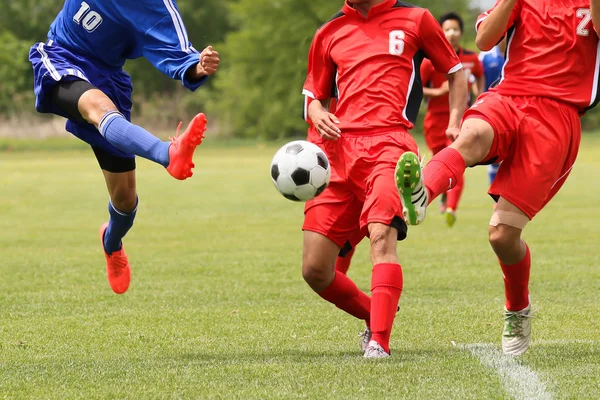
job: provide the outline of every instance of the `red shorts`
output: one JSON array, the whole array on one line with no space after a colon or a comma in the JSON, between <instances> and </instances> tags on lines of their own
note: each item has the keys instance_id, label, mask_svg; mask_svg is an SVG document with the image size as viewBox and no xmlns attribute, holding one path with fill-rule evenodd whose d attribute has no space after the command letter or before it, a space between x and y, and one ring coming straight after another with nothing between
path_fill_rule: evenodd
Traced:
<instances>
[{"instance_id":1,"label":"red shorts","mask_svg":"<svg viewBox=\"0 0 600 400\"><path fill-rule=\"evenodd\" d=\"M446 136L446 132L449 122L449 114L447 113L432 114L428 112L425 116L424 121L424 137L427 145L434 155L452 143L452 141Z\"/></svg>"},{"instance_id":2,"label":"red shorts","mask_svg":"<svg viewBox=\"0 0 600 400\"><path fill-rule=\"evenodd\" d=\"M581 126L577 108L552 99L536 97L515 97L503 96L495 92L487 92L480 96L477 101L464 115L464 119L477 118L488 122L494 129L494 139L490 152L483 163L497 163L502 161L495 179L489 190L489 194L496 199L502 197L520 209L531 219L552 199L564 183L576 160L581 137Z\"/></svg>"},{"instance_id":3,"label":"red shorts","mask_svg":"<svg viewBox=\"0 0 600 400\"><path fill-rule=\"evenodd\" d=\"M303 230L317 232L329 238L343 249L347 242L354 247L364 236L368 236L368 224L378 222L397 228L399 241L406 237L407 228L402 218L402 207L395 181L394 173L397 162L401 155L407 151L418 152L417 144L407 131L396 132L365 136L344 134L338 141L321 140L316 142L326 153L330 161L332 172L330 183L326 190L318 197L306 203Z\"/></svg>"}]
</instances>

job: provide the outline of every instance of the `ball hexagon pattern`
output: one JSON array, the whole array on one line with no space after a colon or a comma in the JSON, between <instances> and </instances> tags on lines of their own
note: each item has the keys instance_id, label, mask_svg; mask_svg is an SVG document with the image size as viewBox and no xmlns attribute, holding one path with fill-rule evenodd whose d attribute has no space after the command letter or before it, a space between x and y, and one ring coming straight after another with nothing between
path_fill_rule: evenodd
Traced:
<instances>
[{"instance_id":1,"label":"ball hexagon pattern","mask_svg":"<svg viewBox=\"0 0 600 400\"><path fill-rule=\"evenodd\" d=\"M321 148L314 144L303 140L298 140L286 144L277 151L272 160L270 169L272 181L277 189L285 198L295 201L306 201L312 199L322 193L329 183L331 173L329 160Z\"/></svg>"}]
</instances>

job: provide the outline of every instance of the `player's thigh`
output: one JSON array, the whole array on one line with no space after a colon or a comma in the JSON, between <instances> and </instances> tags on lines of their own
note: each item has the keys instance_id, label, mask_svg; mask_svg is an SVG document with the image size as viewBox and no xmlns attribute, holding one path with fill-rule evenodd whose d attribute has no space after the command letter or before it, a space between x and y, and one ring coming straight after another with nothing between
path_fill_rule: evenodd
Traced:
<instances>
[{"instance_id":1,"label":"player's thigh","mask_svg":"<svg viewBox=\"0 0 600 400\"><path fill-rule=\"evenodd\" d=\"M341 249L346 247L346 243L350 241L353 242L359 240L356 232L359 230L359 218L363 203L358 199L350 189L347 183L338 181L334 181L316 198L306 203L305 210L305 216L302 229L320 234L328 238L333 242ZM356 243L350 243L352 247Z\"/></svg>"},{"instance_id":2,"label":"player's thigh","mask_svg":"<svg viewBox=\"0 0 600 400\"><path fill-rule=\"evenodd\" d=\"M501 162L508 154L518 128L525 115L514 103L511 98L488 92L481 95L475 103L464 113L460 134L456 141L450 146L460 152L465 160L467 166L472 166L478 164L487 164Z\"/></svg>"},{"instance_id":3,"label":"player's thigh","mask_svg":"<svg viewBox=\"0 0 600 400\"><path fill-rule=\"evenodd\" d=\"M580 141L580 125L576 110L569 110L564 114L563 106L551 103L547 100L533 99L528 106L528 115L521 123L516 140L510 154L499 168L497 176L489 191L492 195L503 197L522 211L531 219L542 209L559 190L569 173L576 159Z\"/></svg>"},{"instance_id":4,"label":"player's thigh","mask_svg":"<svg viewBox=\"0 0 600 400\"><path fill-rule=\"evenodd\" d=\"M83 121L98 126L102 117L109 111L117 111L117 107L109 97L95 86L86 80L74 79L76 80L61 81L56 84L52 92L52 98L54 103L68 115L69 119L79 122Z\"/></svg>"},{"instance_id":5,"label":"player's thigh","mask_svg":"<svg viewBox=\"0 0 600 400\"><path fill-rule=\"evenodd\" d=\"M373 142L371 146L372 151L369 157L364 157L364 163L357 165L366 172L366 178L361 182L356 181L357 185L362 184L365 194L365 201L360 220L361 229L367 234L369 224L380 223L396 229L398 241L406 238L407 228L402 216L402 208L399 194L395 182L394 175L397 161L403 153L408 151L417 152L416 144L408 132L395 134L385 135L371 139Z\"/></svg>"}]
</instances>

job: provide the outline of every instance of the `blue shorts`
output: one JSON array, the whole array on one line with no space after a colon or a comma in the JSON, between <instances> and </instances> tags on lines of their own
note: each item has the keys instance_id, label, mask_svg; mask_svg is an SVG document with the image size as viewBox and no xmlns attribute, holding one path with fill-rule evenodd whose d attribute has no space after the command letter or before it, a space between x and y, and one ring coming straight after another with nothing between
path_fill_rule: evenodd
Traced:
<instances>
[{"instance_id":1,"label":"blue shorts","mask_svg":"<svg viewBox=\"0 0 600 400\"><path fill-rule=\"evenodd\" d=\"M91 60L73 53L49 40L47 43L38 43L31 47L29 56L34 72L34 90L36 97L36 110L41 113L50 113L69 118L64 111L52 102L52 91L59 81L85 80L89 82L109 97L124 116L130 121L132 102L131 97L133 88L130 76L120 68L105 66L95 60ZM134 158L133 154L126 153L112 146L100 133L94 125L81 121L68 120L66 124L66 130L92 146L117 157Z\"/></svg>"}]
</instances>

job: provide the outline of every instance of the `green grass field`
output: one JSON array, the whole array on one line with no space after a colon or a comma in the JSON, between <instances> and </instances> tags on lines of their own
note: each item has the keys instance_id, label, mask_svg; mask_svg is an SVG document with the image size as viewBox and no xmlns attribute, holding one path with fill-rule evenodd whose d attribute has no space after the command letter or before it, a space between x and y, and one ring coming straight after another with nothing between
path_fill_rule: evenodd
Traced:
<instances>
[{"instance_id":1,"label":"green grass field","mask_svg":"<svg viewBox=\"0 0 600 400\"><path fill-rule=\"evenodd\" d=\"M275 146L206 146L198 152L194 179L184 182L173 181L160 167L138 160L140 205L136 225L124 241L133 267L132 287L124 296L114 295L107 284L97 230L107 217L107 193L91 150L0 152L0 398L89 399L240 398L383 399L411 398L416 399L600 398L600 270L599 266L600 138L587 136L582 144L580 158L567 184L554 201L529 225L525 236L533 252L532 297L537 313L533 323L533 342L530 351L518 361L498 356L502 322L503 289L501 272L487 242L487 227L493 204L485 193L487 177L485 167L467 171L467 187L456 227L448 229L433 208L424 226L411 229L408 239L398 245L406 282L392 337L392 357L386 360L364 360L358 350L360 323L318 298L303 281L300 273L302 206L279 197L268 178L269 162ZM349 274L363 290L369 290L370 274L367 245L362 243Z\"/></svg>"}]
</instances>

